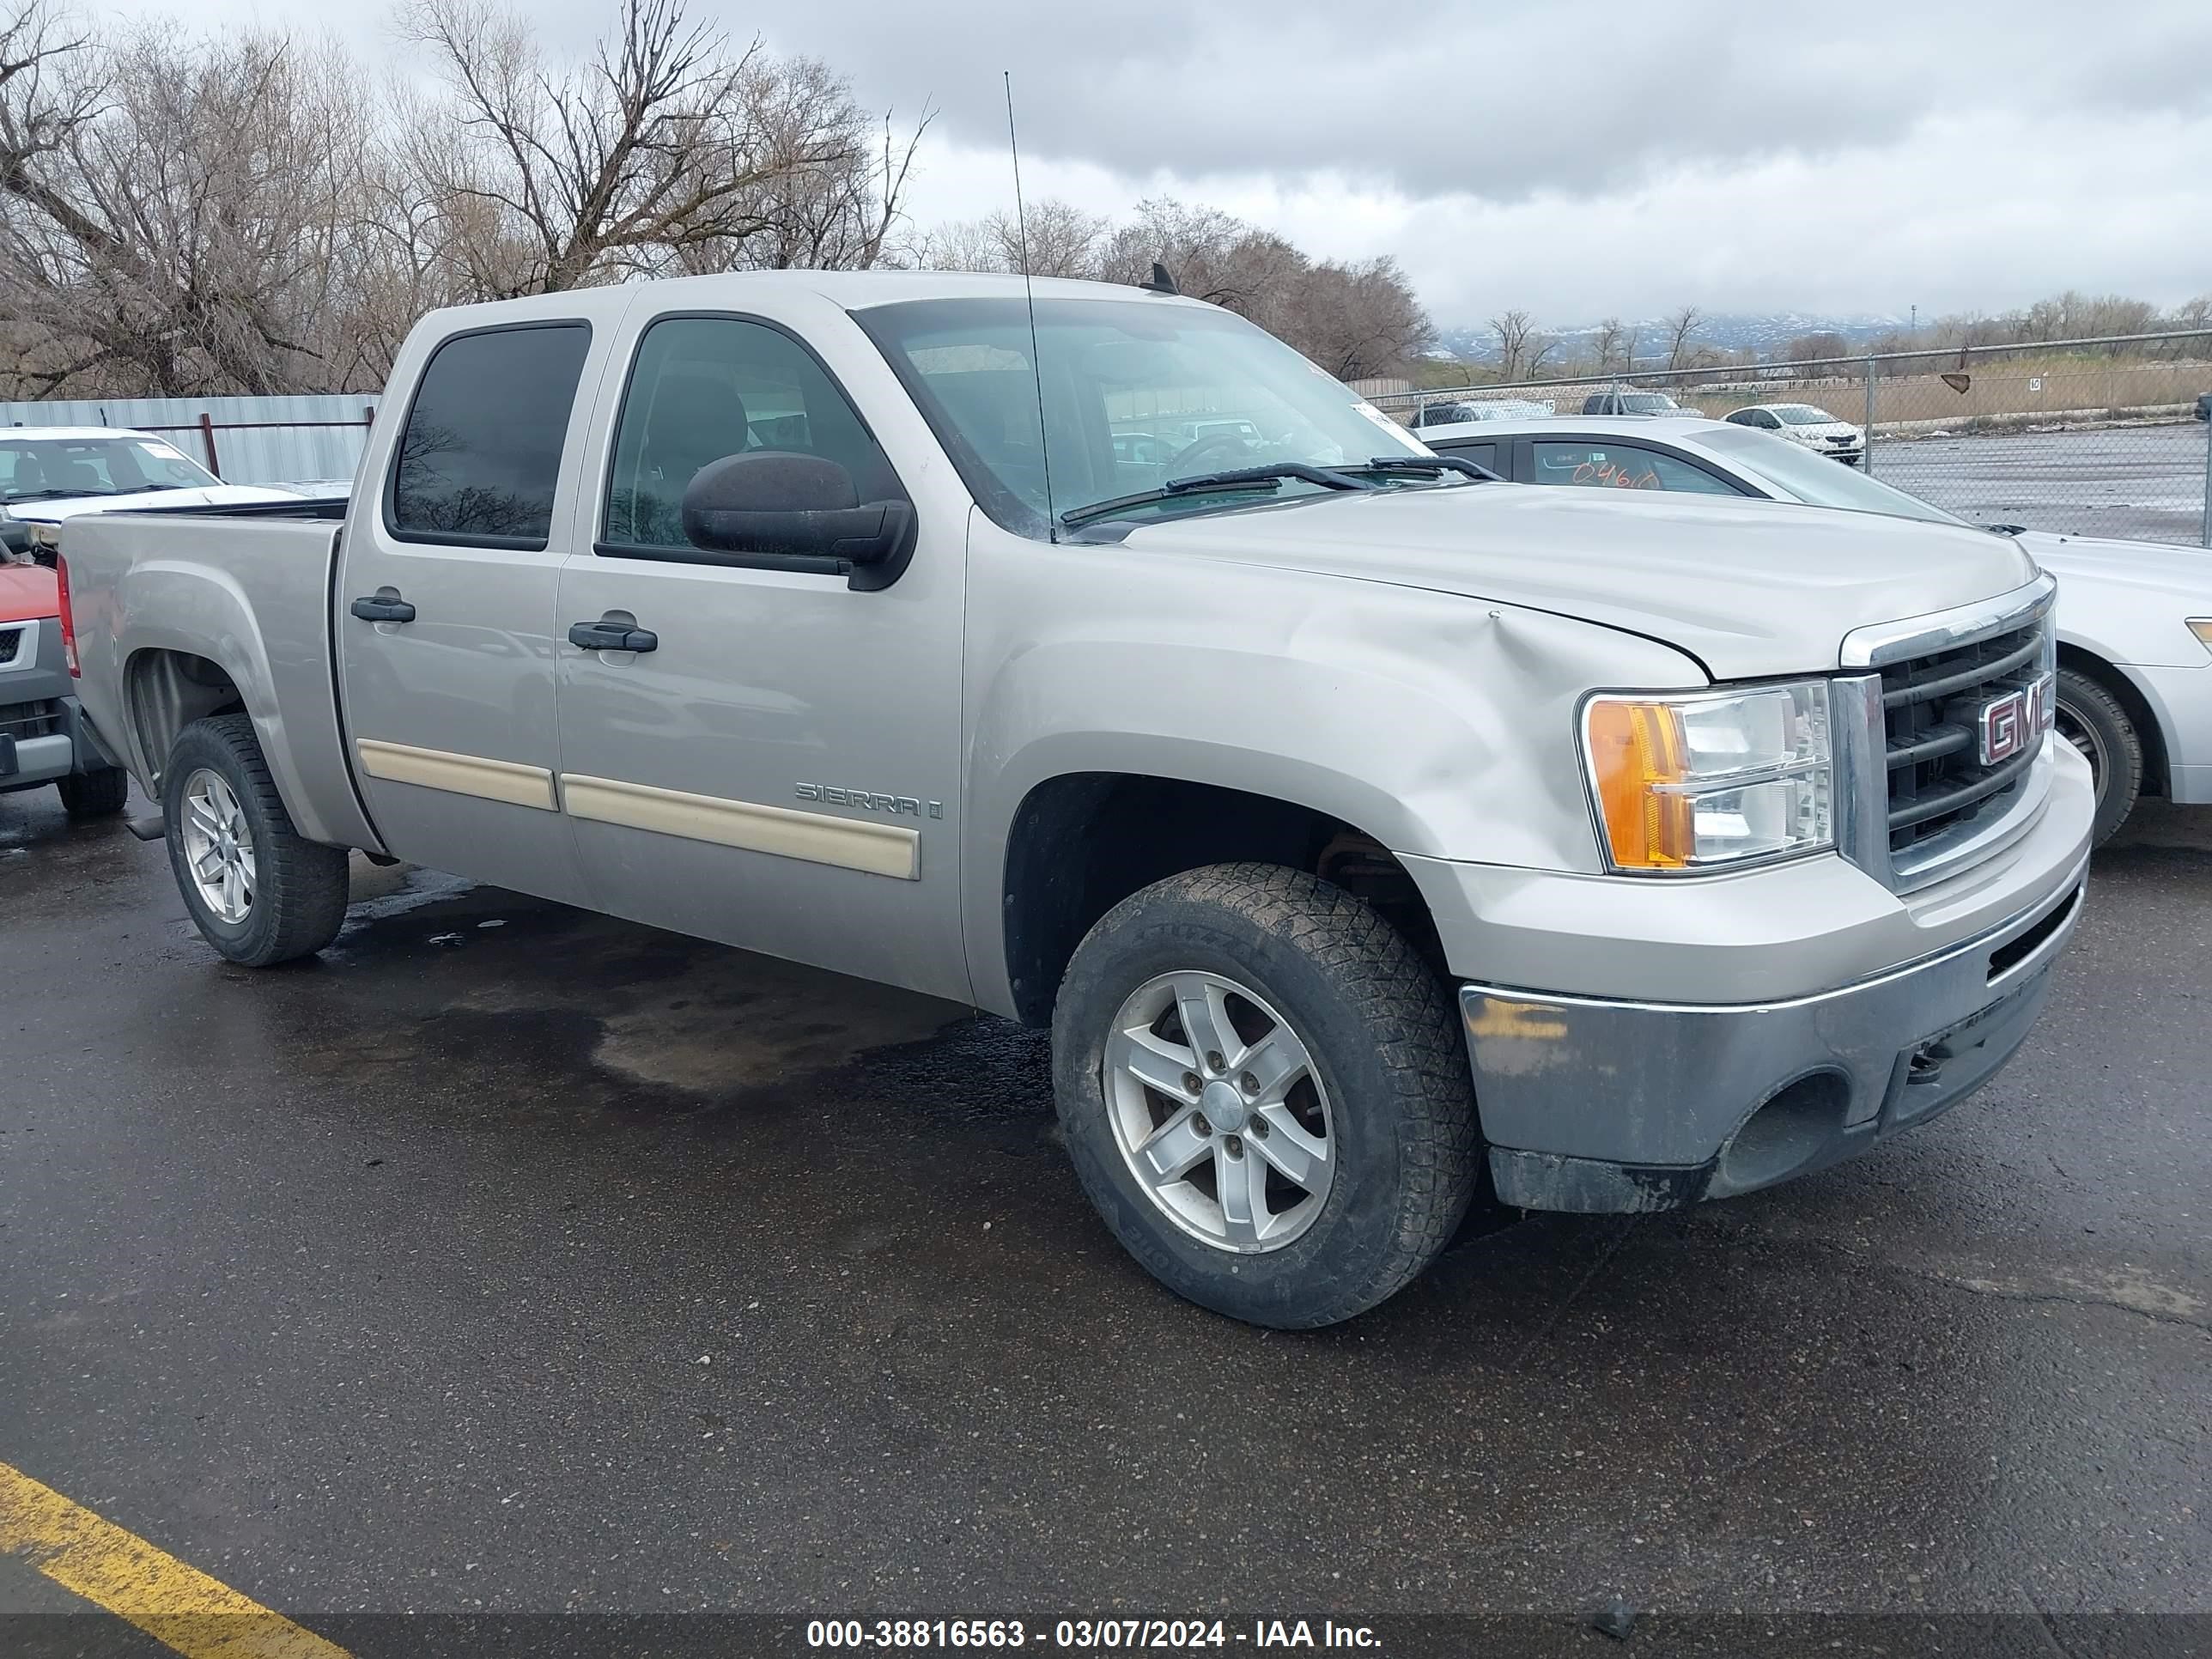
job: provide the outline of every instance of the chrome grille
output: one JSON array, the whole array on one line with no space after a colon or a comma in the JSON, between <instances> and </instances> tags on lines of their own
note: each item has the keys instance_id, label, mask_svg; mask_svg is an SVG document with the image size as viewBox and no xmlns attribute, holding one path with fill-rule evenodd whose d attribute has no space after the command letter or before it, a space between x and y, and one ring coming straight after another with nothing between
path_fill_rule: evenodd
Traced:
<instances>
[{"instance_id":1,"label":"chrome grille","mask_svg":"<svg viewBox=\"0 0 2212 1659\"><path fill-rule=\"evenodd\" d=\"M0 735L25 739L54 735L61 729L60 705L58 700L38 701L0 705Z\"/></svg>"},{"instance_id":2,"label":"chrome grille","mask_svg":"<svg viewBox=\"0 0 2212 1659\"><path fill-rule=\"evenodd\" d=\"M21 649L21 643L27 631L25 627L0 629L0 666L16 662Z\"/></svg>"},{"instance_id":3,"label":"chrome grille","mask_svg":"<svg viewBox=\"0 0 2212 1659\"><path fill-rule=\"evenodd\" d=\"M1887 773L1887 830L1893 858L1954 826L2009 808L2041 746L2031 742L2015 756L1994 765L1980 765L1971 710L1983 702L2030 686L2043 672L2045 631L2040 621L2022 628L1881 669Z\"/></svg>"},{"instance_id":4,"label":"chrome grille","mask_svg":"<svg viewBox=\"0 0 2212 1659\"><path fill-rule=\"evenodd\" d=\"M1971 868L2014 844L2039 822L2051 785L2046 731L2056 663L2055 580L2045 574L2017 589L1981 603L1855 630L1843 641L1841 663L1848 673L1833 686L1839 714L1838 751L1847 795L1839 844L1848 858L1899 892L1911 891Z\"/></svg>"}]
</instances>

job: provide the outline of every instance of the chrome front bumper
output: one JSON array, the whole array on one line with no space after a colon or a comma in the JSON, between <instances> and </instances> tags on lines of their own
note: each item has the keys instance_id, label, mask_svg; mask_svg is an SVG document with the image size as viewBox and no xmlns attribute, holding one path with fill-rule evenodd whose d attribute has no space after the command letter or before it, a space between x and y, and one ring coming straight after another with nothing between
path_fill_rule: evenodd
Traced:
<instances>
[{"instance_id":1,"label":"chrome front bumper","mask_svg":"<svg viewBox=\"0 0 2212 1659\"><path fill-rule=\"evenodd\" d=\"M1480 1115L1499 1198L1521 1207L1590 1212L1660 1210L1765 1187L1848 1157L1894 1131L1929 1119L1984 1084L2020 1046L2049 991L2051 963L2079 918L2087 857L2051 895L1994 928L1935 956L1826 993L1769 1003L1698 1005L1571 997L1469 983L1460 993Z\"/></svg>"}]
</instances>

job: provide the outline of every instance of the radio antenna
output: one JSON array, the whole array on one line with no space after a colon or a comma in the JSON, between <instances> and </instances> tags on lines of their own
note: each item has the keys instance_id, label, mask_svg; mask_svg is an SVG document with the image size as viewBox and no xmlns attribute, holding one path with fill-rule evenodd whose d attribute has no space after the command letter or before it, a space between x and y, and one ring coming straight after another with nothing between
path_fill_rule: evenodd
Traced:
<instances>
[{"instance_id":1,"label":"radio antenna","mask_svg":"<svg viewBox=\"0 0 2212 1659\"><path fill-rule=\"evenodd\" d=\"M1020 178L1014 106L1010 71L1003 71L1017 211L1018 249L1024 278L1029 329L1031 337L1032 357L1048 541L1057 544L1058 519L1054 513L1045 404L1042 388L1041 358L1036 315L1033 283L1026 235L1025 210Z\"/></svg>"}]
</instances>

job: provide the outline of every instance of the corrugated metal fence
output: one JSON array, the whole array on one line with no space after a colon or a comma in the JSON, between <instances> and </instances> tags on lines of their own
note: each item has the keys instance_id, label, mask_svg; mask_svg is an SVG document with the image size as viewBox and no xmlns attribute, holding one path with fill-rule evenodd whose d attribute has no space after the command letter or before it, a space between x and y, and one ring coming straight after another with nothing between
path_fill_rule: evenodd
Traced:
<instances>
[{"instance_id":1,"label":"corrugated metal fence","mask_svg":"<svg viewBox=\"0 0 2212 1659\"><path fill-rule=\"evenodd\" d=\"M125 428L159 434L232 483L296 483L351 479L374 414L374 397L366 395L323 395L0 402L0 426L73 426Z\"/></svg>"}]
</instances>

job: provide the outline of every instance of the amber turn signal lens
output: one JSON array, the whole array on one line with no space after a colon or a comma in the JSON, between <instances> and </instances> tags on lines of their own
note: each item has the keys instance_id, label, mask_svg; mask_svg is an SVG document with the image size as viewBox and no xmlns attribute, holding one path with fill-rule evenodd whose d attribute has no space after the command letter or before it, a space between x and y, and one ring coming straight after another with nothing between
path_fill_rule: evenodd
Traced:
<instances>
[{"instance_id":1,"label":"amber turn signal lens","mask_svg":"<svg viewBox=\"0 0 2212 1659\"><path fill-rule=\"evenodd\" d=\"M1662 792L1660 786L1680 784L1686 773L1686 750L1680 716L1674 708L1658 703L1599 699L1587 710L1589 750L1613 864L1622 869L1680 869L1688 863L1695 846L1693 802L1685 794Z\"/></svg>"}]
</instances>

